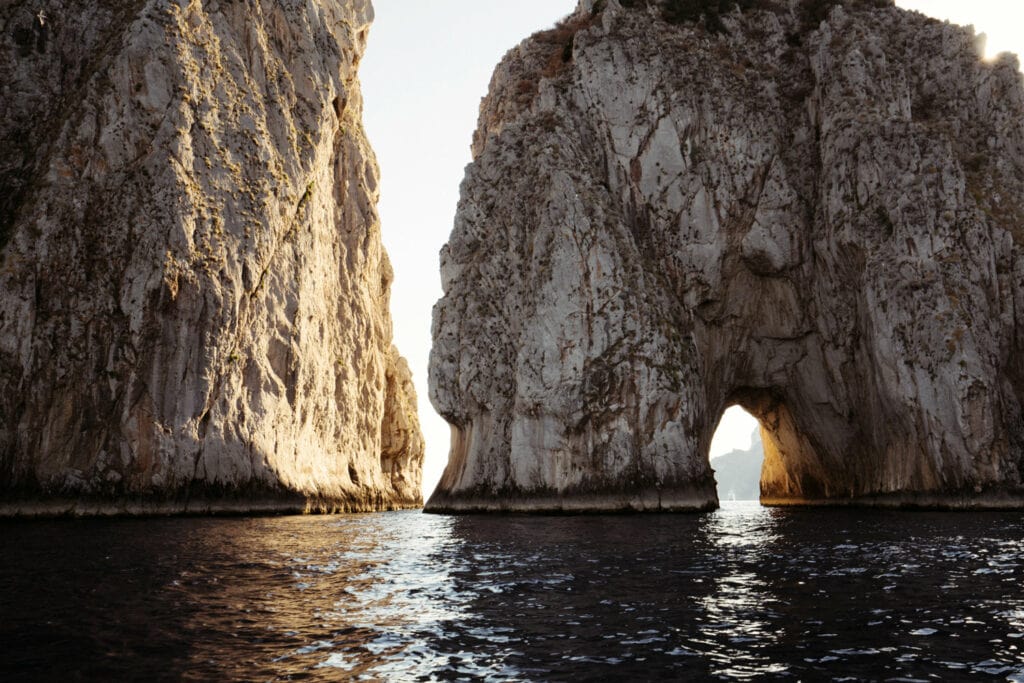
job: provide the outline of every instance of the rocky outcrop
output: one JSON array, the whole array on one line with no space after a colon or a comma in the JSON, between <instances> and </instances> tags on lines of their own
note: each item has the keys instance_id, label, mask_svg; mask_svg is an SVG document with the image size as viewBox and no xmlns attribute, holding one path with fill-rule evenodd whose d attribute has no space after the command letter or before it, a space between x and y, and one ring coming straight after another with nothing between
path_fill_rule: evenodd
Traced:
<instances>
[{"instance_id":1,"label":"rocky outcrop","mask_svg":"<svg viewBox=\"0 0 1024 683\"><path fill-rule=\"evenodd\" d=\"M440 257L445 295L435 308L430 400L454 428L449 464L427 510L677 510L715 507L715 486L706 454L722 410L737 402L760 419L766 448L761 500L778 504L803 503L1020 507L1024 464L1024 90L1015 58L981 61L973 32L874 0L745 1L695 21L693 7L718 3L586 0L566 22L519 45L498 66L484 104L453 232Z\"/></svg>"},{"instance_id":2,"label":"rocky outcrop","mask_svg":"<svg viewBox=\"0 0 1024 683\"><path fill-rule=\"evenodd\" d=\"M759 481L762 473L764 452L760 429L755 429L752 435L750 447L744 450L735 449L727 453L712 458L710 463L714 473L718 500L749 501L759 500L760 496Z\"/></svg>"},{"instance_id":3,"label":"rocky outcrop","mask_svg":"<svg viewBox=\"0 0 1024 683\"><path fill-rule=\"evenodd\" d=\"M423 449L408 368L392 346L388 305L391 270L381 244L376 209L378 170L361 125L362 103L356 72L373 14L369 0L237 1L141 0L113 4L86 0L39 0L0 7L0 504L3 512L136 512L250 510L374 510L418 505Z\"/></svg>"}]
</instances>

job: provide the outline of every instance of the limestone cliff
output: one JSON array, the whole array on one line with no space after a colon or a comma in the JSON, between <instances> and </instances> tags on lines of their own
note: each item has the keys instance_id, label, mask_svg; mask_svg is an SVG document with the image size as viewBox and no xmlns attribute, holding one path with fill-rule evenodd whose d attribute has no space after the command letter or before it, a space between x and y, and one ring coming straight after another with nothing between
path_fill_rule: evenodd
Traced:
<instances>
[{"instance_id":1,"label":"limestone cliff","mask_svg":"<svg viewBox=\"0 0 1024 683\"><path fill-rule=\"evenodd\" d=\"M498 67L483 107L453 232L440 257L445 295L435 308L429 396L454 429L449 465L427 510L514 510L705 509L717 503L706 451L723 409L737 402L760 419L766 450L761 489L764 502L964 506L1021 506L1024 458L1024 90L1015 57L982 62L972 31L898 9L883 0L742 0L723 13L693 10L717 2L586 1L561 25L521 43Z\"/></svg>"},{"instance_id":2,"label":"limestone cliff","mask_svg":"<svg viewBox=\"0 0 1024 683\"><path fill-rule=\"evenodd\" d=\"M369 0L138 0L110 4L93 0L14 0L0 10L0 512L132 512L250 510L373 510L418 505L423 448L407 366L392 346L388 300L392 273L381 244L376 208L378 169L361 127L362 103L356 72L373 14Z\"/></svg>"}]
</instances>

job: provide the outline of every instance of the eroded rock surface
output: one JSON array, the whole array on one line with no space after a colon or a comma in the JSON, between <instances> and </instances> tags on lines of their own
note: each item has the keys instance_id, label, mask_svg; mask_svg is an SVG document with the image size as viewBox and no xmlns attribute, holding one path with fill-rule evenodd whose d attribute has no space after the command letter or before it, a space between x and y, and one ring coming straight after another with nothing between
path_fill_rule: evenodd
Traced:
<instances>
[{"instance_id":1,"label":"eroded rock surface","mask_svg":"<svg viewBox=\"0 0 1024 683\"><path fill-rule=\"evenodd\" d=\"M745 2L716 23L669 23L657 2L585 1L562 26L524 41L498 67L485 100L453 233L440 258L445 295L435 308L430 400L454 427L450 462L427 510L516 510L703 509L717 504L707 451L722 410L737 402L760 419L767 453L760 487L764 502L960 506L1021 506L1024 450L1024 90L1015 57L982 62L973 32L878 2Z\"/></svg>"},{"instance_id":2,"label":"eroded rock surface","mask_svg":"<svg viewBox=\"0 0 1024 683\"><path fill-rule=\"evenodd\" d=\"M381 246L376 208L378 169L361 127L362 102L356 73L373 13L369 0L239 1L141 0L111 4L91 0L10 1L0 11L0 484L3 512L136 512L231 510L372 510L418 505L423 450L408 367L392 346L388 305L391 270Z\"/></svg>"}]
</instances>

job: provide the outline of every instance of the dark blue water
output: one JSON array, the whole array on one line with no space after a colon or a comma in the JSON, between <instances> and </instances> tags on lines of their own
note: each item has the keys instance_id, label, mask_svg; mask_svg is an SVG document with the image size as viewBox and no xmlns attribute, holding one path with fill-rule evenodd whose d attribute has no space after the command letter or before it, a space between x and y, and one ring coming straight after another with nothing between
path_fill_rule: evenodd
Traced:
<instances>
[{"instance_id":1,"label":"dark blue water","mask_svg":"<svg viewBox=\"0 0 1024 683\"><path fill-rule=\"evenodd\" d=\"M913 680L1024 680L1024 516L999 513L904 513L857 510L772 510L735 503L714 514L592 517L440 517L411 513L326 517L0 522L0 680L633 680L668 679Z\"/></svg>"}]
</instances>

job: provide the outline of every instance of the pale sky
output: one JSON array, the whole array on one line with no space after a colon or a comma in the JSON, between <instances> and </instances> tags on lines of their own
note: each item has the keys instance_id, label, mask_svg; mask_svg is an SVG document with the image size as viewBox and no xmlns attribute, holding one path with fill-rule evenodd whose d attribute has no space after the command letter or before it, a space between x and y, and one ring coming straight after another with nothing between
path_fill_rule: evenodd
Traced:
<instances>
[{"instance_id":1,"label":"pale sky","mask_svg":"<svg viewBox=\"0 0 1024 683\"><path fill-rule=\"evenodd\" d=\"M438 253L450 234L465 166L470 160L470 144L481 98L486 92L491 72L505 52L533 32L549 27L576 7L576 0L519 0L513 3L490 0L374 0L376 19L370 33L368 50L359 71L365 100L364 122L381 168L381 217L384 243L395 269L391 306L396 344L409 361L419 398L419 412L427 447L423 484L424 496L429 497L446 464L450 433L447 424L435 413L428 400L427 375L432 307L441 295ZM987 57L1002 51L1024 52L1020 31L1024 24L1024 0L897 0L900 6L961 24L971 24L988 36ZM727 410L711 448L712 457L737 448L748 448L756 422L739 408Z\"/></svg>"}]
</instances>

